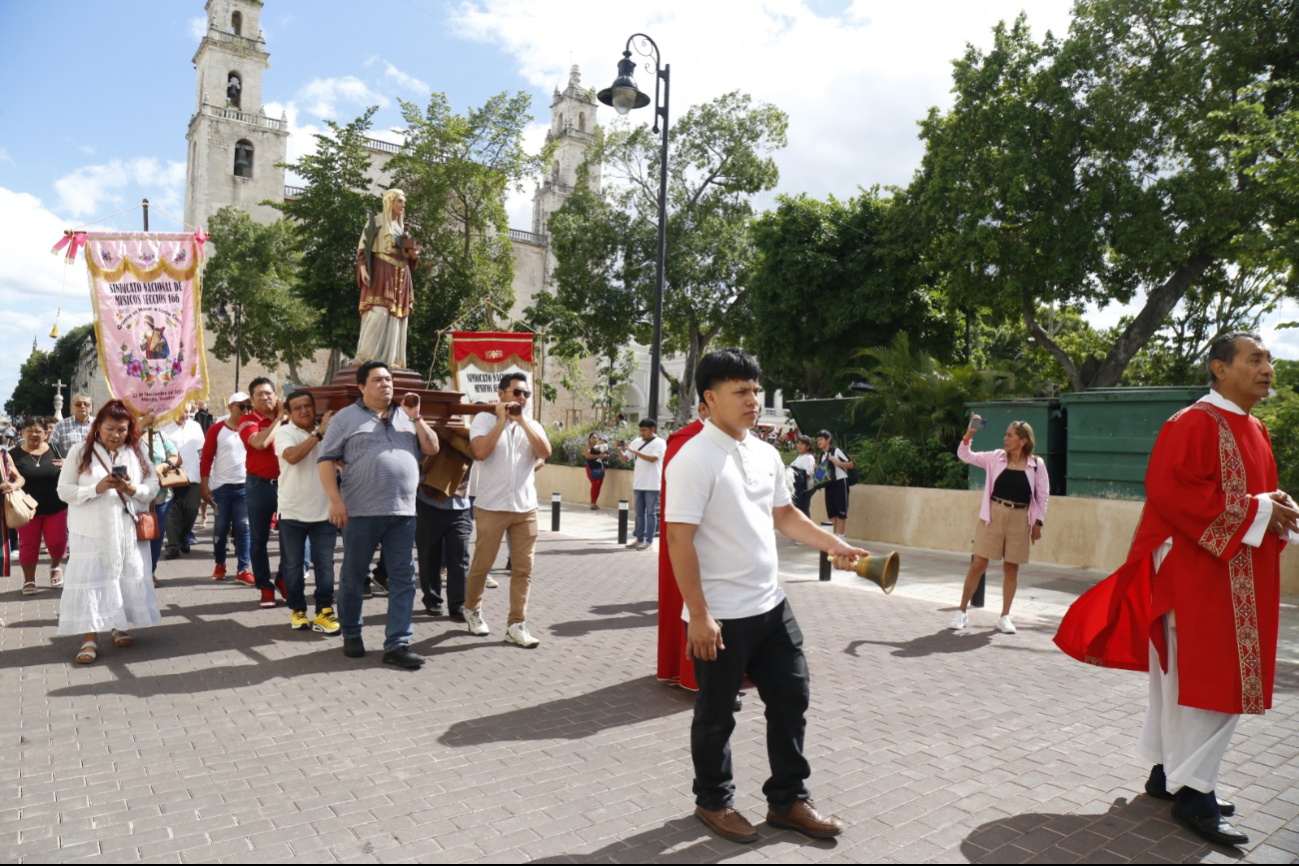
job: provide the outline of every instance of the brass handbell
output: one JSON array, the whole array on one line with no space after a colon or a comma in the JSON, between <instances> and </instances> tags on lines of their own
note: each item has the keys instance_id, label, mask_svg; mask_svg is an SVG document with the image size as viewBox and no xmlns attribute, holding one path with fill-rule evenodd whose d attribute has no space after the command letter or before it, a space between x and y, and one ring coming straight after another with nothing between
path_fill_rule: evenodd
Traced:
<instances>
[{"instance_id":1,"label":"brass handbell","mask_svg":"<svg viewBox=\"0 0 1299 866\"><path fill-rule=\"evenodd\" d=\"M899 575L900 567L900 558L897 550L883 556L868 555L859 557L856 562L855 569L858 576L876 583L886 594L890 594L895 586Z\"/></svg>"}]
</instances>

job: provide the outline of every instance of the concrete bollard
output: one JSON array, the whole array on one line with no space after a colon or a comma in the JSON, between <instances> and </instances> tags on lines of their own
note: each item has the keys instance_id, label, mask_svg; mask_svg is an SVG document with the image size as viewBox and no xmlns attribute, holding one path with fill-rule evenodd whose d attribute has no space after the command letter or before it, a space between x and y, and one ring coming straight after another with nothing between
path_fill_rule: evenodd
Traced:
<instances>
[{"instance_id":1,"label":"concrete bollard","mask_svg":"<svg viewBox=\"0 0 1299 866\"><path fill-rule=\"evenodd\" d=\"M820 553L819 566L819 579L822 581L830 581L832 578L832 564L827 553L823 551ZM833 532L833 522L822 522L821 526L828 531Z\"/></svg>"},{"instance_id":2,"label":"concrete bollard","mask_svg":"<svg viewBox=\"0 0 1299 866\"><path fill-rule=\"evenodd\" d=\"M558 492L552 492L552 510L551 531L556 532L560 532L562 494Z\"/></svg>"},{"instance_id":3,"label":"concrete bollard","mask_svg":"<svg viewBox=\"0 0 1299 866\"><path fill-rule=\"evenodd\" d=\"M619 500L618 531L618 544L626 546L628 537L629 509L629 500Z\"/></svg>"}]
</instances>

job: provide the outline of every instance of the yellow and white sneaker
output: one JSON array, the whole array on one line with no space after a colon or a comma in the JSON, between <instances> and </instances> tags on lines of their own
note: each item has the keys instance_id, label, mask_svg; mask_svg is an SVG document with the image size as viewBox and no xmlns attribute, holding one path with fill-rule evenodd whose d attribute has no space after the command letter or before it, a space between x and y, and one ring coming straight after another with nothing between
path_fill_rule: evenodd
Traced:
<instances>
[{"instance_id":1,"label":"yellow and white sneaker","mask_svg":"<svg viewBox=\"0 0 1299 866\"><path fill-rule=\"evenodd\" d=\"M311 628L311 622L308 618L305 610L292 610L290 625L293 630L305 630Z\"/></svg>"},{"instance_id":2,"label":"yellow and white sneaker","mask_svg":"<svg viewBox=\"0 0 1299 866\"><path fill-rule=\"evenodd\" d=\"M341 627L335 616L333 608L327 607L320 610L315 618L311 623L311 627L313 631L329 635L337 634L340 631Z\"/></svg>"}]
</instances>

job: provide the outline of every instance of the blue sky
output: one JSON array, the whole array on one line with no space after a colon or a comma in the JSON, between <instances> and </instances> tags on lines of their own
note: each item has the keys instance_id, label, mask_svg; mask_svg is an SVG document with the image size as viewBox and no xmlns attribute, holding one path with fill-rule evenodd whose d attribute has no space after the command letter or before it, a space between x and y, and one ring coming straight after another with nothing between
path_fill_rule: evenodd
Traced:
<instances>
[{"instance_id":1,"label":"blue sky","mask_svg":"<svg viewBox=\"0 0 1299 866\"><path fill-rule=\"evenodd\" d=\"M673 66L673 114L737 88L790 113L789 147L778 156L782 191L852 196L859 186L906 183L922 155L915 124L931 105L949 105L950 63L969 42L987 46L992 25L1025 10L1036 33L1067 29L1069 0L932 0L915 5L866 0L724 0L615 4L593 0L404 0L383 4L313 0L265 0L261 23L271 60L262 91L268 114L291 118L290 160L306 151L325 116L345 122L377 102L376 130L399 126L398 98L424 103L431 88L444 93L461 110L503 90L527 90L535 100L531 140L540 144L549 118L550 95L577 63L588 86L607 87L627 36L639 30L652 34ZM51 347L50 331L64 278L61 262L47 252L63 230L150 199L155 208L182 215L186 125L195 106L195 76L191 61L206 23L200 0L73 2L54 12L47 5L0 0L0 32L40 36L7 40L0 66L0 280L0 402L10 394L35 336L42 349ZM68 269L61 330L91 320L83 265ZM513 226L530 227L529 191L508 201ZM102 226L138 228L138 210ZM179 229L155 210L150 224L156 230ZM1114 308L1094 314L1098 325L1110 324L1121 312Z\"/></svg>"}]
</instances>

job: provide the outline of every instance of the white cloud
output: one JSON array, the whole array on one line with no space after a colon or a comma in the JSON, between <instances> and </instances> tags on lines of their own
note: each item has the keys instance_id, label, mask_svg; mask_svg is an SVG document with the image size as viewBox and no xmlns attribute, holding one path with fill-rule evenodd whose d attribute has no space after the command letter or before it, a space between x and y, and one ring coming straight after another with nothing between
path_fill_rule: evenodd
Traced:
<instances>
[{"instance_id":1,"label":"white cloud","mask_svg":"<svg viewBox=\"0 0 1299 866\"><path fill-rule=\"evenodd\" d=\"M183 202L183 188L185 177L185 163L173 161L162 162L152 157L127 160L114 159L105 164L84 166L56 180L54 186L60 197L57 208L73 217L102 217L104 210L121 206L126 201L123 193L127 187L137 186L143 189L153 204L164 209L179 208Z\"/></svg>"},{"instance_id":2,"label":"white cloud","mask_svg":"<svg viewBox=\"0 0 1299 866\"><path fill-rule=\"evenodd\" d=\"M96 150L93 146L87 145L83 145L78 148L85 154L93 156L96 152Z\"/></svg>"},{"instance_id":3,"label":"white cloud","mask_svg":"<svg viewBox=\"0 0 1299 866\"><path fill-rule=\"evenodd\" d=\"M5 148L0 148L0 162L6 162L10 164L15 164L14 160Z\"/></svg>"},{"instance_id":4,"label":"white cloud","mask_svg":"<svg viewBox=\"0 0 1299 866\"><path fill-rule=\"evenodd\" d=\"M196 40L200 40L205 37L209 28L208 19L204 16L190 18L188 24L189 35Z\"/></svg>"},{"instance_id":5,"label":"white cloud","mask_svg":"<svg viewBox=\"0 0 1299 866\"><path fill-rule=\"evenodd\" d=\"M547 93L568 81L568 59L581 66L584 84L599 90L611 82L628 36L637 30L654 36L672 69L672 114L678 120L689 107L737 89L781 108L790 114L789 147L776 157L782 172L780 191L852 196L860 185L907 183L924 153L915 126L931 105L950 105L950 62L963 54L967 42L990 45L990 31L999 19L1010 21L1024 8L1035 34L1066 31L1070 0L986 0L977 4L954 0L925 4L923 15L916 5L859 0L840 17L814 15L804 0L768 0L761 5L737 1L708 3L674 0L634 7L629 15L610 16L598 0L574 0L561 15L530 0L468 0L452 8L452 26L464 37L494 46L515 58L521 76ZM643 88L653 87L653 75L641 67L636 78ZM545 103L534 106L539 119L548 119ZM602 109L600 118L607 123L613 113ZM649 122L648 110L638 119Z\"/></svg>"},{"instance_id":6,"label":"white cloud","mask_svg":"<svg viewBox=\"0 0 1299 866\"><path fill-rule=\"evenodd\" d=\"M22 364L29 355L34 336L42 349L49 349L54 341L48 337L66 278L66 293L59 323L61 332L91 320L91 313L84 262L80 257L75 265L65 267L62 257L51 255L50 250L72 222L46 208L36 196L0 187L0 259L7 263L0 271L0 404L12 394Z\"/></svg>"},{"instance_id":7,"label":"white cloud","mask_svg":"<svg viewBox=\"0 0 1299 866\"><path fill-rule=\"evenodd\" d=\"M385 62L385 76L395 82L401 88L426 97L433 90L429 84L402 71L389 62Z\"/></svg>"},{"instance_id":8,"label":"white cloud","mask_svg":"<svg viewBox=\"0 0 1299 866\"><path fill-rule=\"evenodd\" d=\"M335 119L338 115L338 107L340 103L361 106L378 105L385 108L390 101L384 96L370 89L364 82L352 76L346 76L341 78L314 79L306 85L297 93L295 101L304 104L304 110L321 118Z\"/></svg>"}]
</instances>

